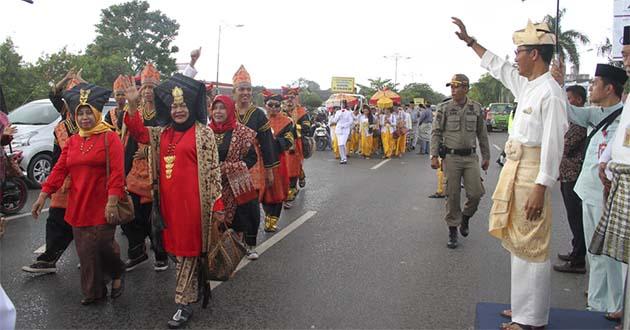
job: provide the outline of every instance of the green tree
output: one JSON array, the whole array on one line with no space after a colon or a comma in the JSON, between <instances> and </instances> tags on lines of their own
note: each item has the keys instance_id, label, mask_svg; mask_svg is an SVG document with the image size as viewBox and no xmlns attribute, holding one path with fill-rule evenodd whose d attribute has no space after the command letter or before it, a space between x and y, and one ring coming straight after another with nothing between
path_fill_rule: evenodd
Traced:
<instances>
[{"instance_id":1,"label":"green tree","mask_svg":"<svg viewBox=\"0 0 630 330\"><path fill-rule=\"evenodd\" d=\"M13 41L8 37L0 46L0 85L2 85L5 101L8 109L12 110L30 99L32 92L28 83L29 74L25 67L21 56L17 52Z\"/></svg>"},{"instance_id":2,"label":"green tree","mask_svg":"<svg viewBox=\"0 0 630 330\"><path fill-rule=\"evenodd\" d=\"M368 99L377 91L386 88L395 92L398 92L397 85L391 82L391 79L383 79L379 77L375 79L368 79L370 84L369 86L358 84L356 85L360 88L358 93L364 96Z\"/></svg>"},{"instance_id":3,"label":"green tree","mask_svg":"<svg viewBox=\"0 0 630 330\"><path fill-rule=\"evenodd\" d=\"M300 103L304 106L310 111L311 111L322 105L323 101L319 94L315 92L307 91L309 90L302 90L299 95L300 101Z\"/></svg>"},{"instance_id":4,"label":"green tree","mask_svg":"<svg viewBox=\"0 0 630 330\"><path fill-rule=\"evenodd\" d=\"M158 10L149 11L149 3L145 1L134 0L126 3L111 6L101 11L100 21L96 26L97 36L93 44L89 45L86 54L90 56L105 57L110 54L117 54L126 60L134 72L140 71L148 61L155 63L158 70L168 76L176 70L175 60L171 55L179 51L178 47L170 45L178 34L179 25L175 20L170 18Z\"/></svg>"},{"instance_id":5,"label":"green tree","mask_svg":"<svg viewBox=\"0 0 630 330\"><path fill-rule=\"evenodd\" d=\"M484 106L488 105L489 103L504 102L514 102L514 97L510 91L499 81L492 77L490 74L486 73L480 77L479 81L472 84L468 96L472 99L478 102Z\"/></svg>"},{"instance_id":6,"label":"green tree","mask_svg":"<svg viewBox=\"0 0 630 330\"><path fill-rule=\"evenodd\" d=\"M590 39L585 35L578 31L571 29L572 30L563 31L560 24L559 31L558 41L562 58L567 58L579 71L580 57L577 47L578 43L585 45L589 43ZM552 32L555 32L557 19L554 16L548 15L544 18ZM561 25L562 19L566 12L566 8L560 10L558 17Z\"/></svg>"},{"instance_id":7,"label":"green tree","mask_svg":"<svg viewBox=\"0 0 630 330\"><path fill-rule=\"evenodd\" d=\"M442 94L433 90L429 84L423 83L410 83L412 84L405 85L399 94L401 97L401 101L403 104L411 102L415 98L424 98L428 102L432 104L437 104L443 101L447 97Z\"/></svg>"}]
</instances>

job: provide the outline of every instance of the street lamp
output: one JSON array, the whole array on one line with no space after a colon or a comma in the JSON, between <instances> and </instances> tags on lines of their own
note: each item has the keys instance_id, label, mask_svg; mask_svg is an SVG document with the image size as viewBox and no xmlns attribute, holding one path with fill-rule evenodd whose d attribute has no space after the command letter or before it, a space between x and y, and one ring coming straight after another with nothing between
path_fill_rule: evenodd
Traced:
<instances>
[{"instance_id":1,"label":"street lamp","mask_svg":"<svg viewBox=\"0 0 630 330\"><path fill-rule=\"evenodd\" d=\"M395 69L394 86L398 85L397 84L397 77L398 65L398 61L399 59L403 59L407 60L412 58L411 57L403 56L397 53L394 54L390 56L383 56L383 58L388 59L394 59L395 63Z\"/></svg>"},{"instance_id":2,"label":"street lamp","mask_svg":"<svg viewBox=\"0 0 630 330\"><path fill-rule=\"evenodd\" d=\"M220 56L220 52L221 36L222 28L223 26L228 27L233 27L237 28L244 27L244 24L229 25L227 24L223 25L219 24L218 29L218 39L217 54L217 58L216 79L216 93L218 96L219 92L219 74Z\"/></svg>"}]
</instances>

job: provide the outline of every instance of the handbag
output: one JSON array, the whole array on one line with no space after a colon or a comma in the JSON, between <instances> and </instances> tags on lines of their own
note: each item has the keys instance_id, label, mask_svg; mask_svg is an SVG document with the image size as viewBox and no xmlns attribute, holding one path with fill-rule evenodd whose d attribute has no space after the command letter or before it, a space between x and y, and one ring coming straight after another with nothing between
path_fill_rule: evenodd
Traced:
<instances>
[{"instance_id":1,"label":"handbag","mask_svg":"<svg viewBox=\"0 0 630 330\"><path fill-rule=\"evenodd\" d=\"M216 242L211 250L207 253L208 273L208 279L218 281L226 281L230 279L241 260L246 255L246 248L234 230L229 228L222 222L225 230L220 234L219 227L219 223L215 221L212 225L211 232L211 242Z\"/></svg>"},{"instance_id":2,"label":"handbag","mask_svg":"<svg viewBox=\"0 0 630 330\"><path fill-rule=\"evenodd\" d=\"M258 197L258 192L255 187L251 175L244 162L240 161L236 162L226 162L221 163L221 169L222 173L225 173L228 183L236 201L236 205L242 205L249 202L257 197Z\"/></svg>"},{"instance_id":3,"label":"handbag","mask_svg":"<svg viewBox=\"0 0 630 330\"><path fill-rule=\"evenodd\" d=\"M133 203L129 194L125 188L124 197L119 200L116 207L118 211L119 217L118 221L114 221L106 217L107 223L113 225L119 225L126 224L132 221L134 217L134 208ZM106 186L109 181L110 171L109 149L108 142L107 133L105 133L104 142L105 146L106 162Z\"/></svg>"}]
</instances>

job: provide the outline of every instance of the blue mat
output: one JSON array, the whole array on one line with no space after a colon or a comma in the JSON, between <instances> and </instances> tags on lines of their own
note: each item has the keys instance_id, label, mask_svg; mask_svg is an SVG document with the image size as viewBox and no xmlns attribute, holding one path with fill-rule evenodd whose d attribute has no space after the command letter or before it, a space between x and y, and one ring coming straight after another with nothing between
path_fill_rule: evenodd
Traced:
<instances>
[{"instance_id":1,"label":"blue mat","mask_svg":"<svg viewBox=\"0 0 630 330\"><path fill-rule=\"evenodd\" d=\"M581 310L573 310L552 308L550 314L550 320L547 329L613 329L616 323L609 321L604 318L605 313L599 312L593 312ZM499 329L501 323L509 322L510 320L500 316L500 312L510 308L508 304L486 303L478 303L476 307L475 325L475 329Z\"/></svg>"}]
</instances>

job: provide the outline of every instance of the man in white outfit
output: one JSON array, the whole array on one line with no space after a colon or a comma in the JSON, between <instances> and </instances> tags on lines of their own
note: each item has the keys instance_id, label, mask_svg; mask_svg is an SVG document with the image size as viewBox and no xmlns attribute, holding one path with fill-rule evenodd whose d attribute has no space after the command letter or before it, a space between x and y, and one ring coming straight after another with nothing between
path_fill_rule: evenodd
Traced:
<instances>
[{"instance_id":1,"label":"man in white outfit","mask_svg":"<svg viewBox=\"0 0 630 330\"><path fill-rule=\"evenodd\" d=\"M342 109L337 111L332 119L332 123L336 124L335 131L337 138L337 142L339 150L340 158L340 164L347 164L347 160L346 143L351 132L352 127L354 119L351 111L346 108L347 106L345 102L342 105Z\"/></svg>"}]
</instances>

